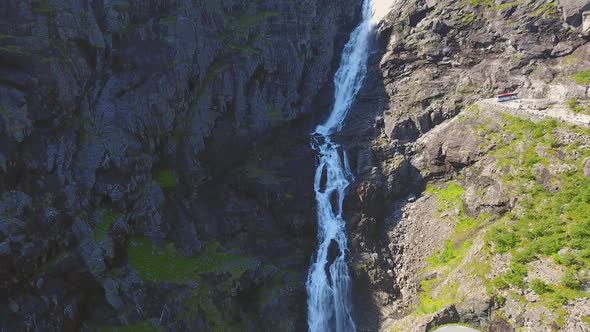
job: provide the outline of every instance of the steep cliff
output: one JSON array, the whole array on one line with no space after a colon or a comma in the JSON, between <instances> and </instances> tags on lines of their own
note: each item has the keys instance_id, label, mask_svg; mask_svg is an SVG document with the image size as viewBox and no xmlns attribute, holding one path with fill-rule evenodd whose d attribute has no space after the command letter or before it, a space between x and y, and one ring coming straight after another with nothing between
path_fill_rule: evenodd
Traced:
<instances>
[{"instance_id":1,"label":"steep cliff","mask_svg":"<svg viewBox=\"0 0 590 332\"><path fill-rule=\"evenodd\" d=\"M305 280L315 243L316 232L313 190L314 158L309 146L309 134L324 117L332 103L332 76L345 40L359 18L361 1L127 0L3 0L0 9L0 331L130 330L211 331L305 331ZM355 178L344 203L348 228L356 323L359 331L424 331L441 324L463 322L491 331L587 330L589 317L588 235L590 156L589 129L549 120L532 122L527 116L474 106L478 100L513 91L526 98L541 99L536 105L552 104L573 113L589 113L590 58L588 0L478 0L399 0L380 26L369 61L369 73L343 128L333 139L346 147Z\"/></svg>"},{"instance_id":2,"label":"steep cliff","mask_svg":"<svg viewBox=\"0 0 590 332\"><path fill-rule=\"evenodd\" d=\"M473 104L483 98L493 98L500 93L517 91L521 98L530 98L533 107L550 114L556 108L572 114L588 112L590 55L589 36L582 23L590 4L586 1L471 1L398 1L381 27L378 41L381 52L373 56L368 79L353 109L341 139L349 148L358 177L347 203L355 282L357 318L361 330L426 331L439 324L464 322L491 331L583 330L588 328L588 266L585 241L588 224L588 129L548 119L535 124L526 114L504 114L501 110L480 109Z\"/></svg>"},{"instance_id":3,"label":"steep cliff","mask_svg":"<svg viewBox=\"0 0 590 332\"><path fill-rule=\"evenodd\" d=\"M278 131L305 133L292 127L317 109L316 99L330 78L341 48L360 13L359 1L277 1L111 0L77 1L52 0L11 0L0 3L0 264L0 330L72 330L121 325L147 329L153 326L175 330L226 330L231 327L253 330L302 330L305 319L303 282L313 237L313 226L304 234L297 232L299 220L314 220L308 208L312 196L295 197L298 189L281 189L281 203L264 188L280 183L289 188L299 181L296 170L280 176L264 169L255 147ZM307 162L313 168L312 156L306 151L292 151ZM289 199L307 201L290 210Z\"/></svg>"}]
</instances>

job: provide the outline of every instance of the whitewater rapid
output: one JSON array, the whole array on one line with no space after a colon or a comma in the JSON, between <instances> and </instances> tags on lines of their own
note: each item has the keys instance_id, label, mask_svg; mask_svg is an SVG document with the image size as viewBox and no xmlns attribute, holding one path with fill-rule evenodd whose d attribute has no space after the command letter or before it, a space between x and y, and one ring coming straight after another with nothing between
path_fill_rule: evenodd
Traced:
<instances>
[{"instance_id":1,"label":"whitewater rapid","mask_svg":"<svg viewBox=\"0 0 590 332\"><path fill-rule=\"evenodd\" d=\"M342 332L357 331L352 316L351 291L350 276L347 263L347 237L345 231L345 222L342 217L345 190L353 178L345 150L331 140L331 134L340 131L352 103L361 87L367 72L367 63L371 41L376 24L379 23L392 6L392 0L364 0L362 21L351 34L350 39L343 51L341 62L334 79L335 93L332 111L326 122L318 126L312 136L311 145L316 152L319 160L314 179L314 187L317 207L318 229L318 249L308 273L306 285L308 300L308 323L310 332L328 332L333 331Z\"/></svg>"}]
</instances>

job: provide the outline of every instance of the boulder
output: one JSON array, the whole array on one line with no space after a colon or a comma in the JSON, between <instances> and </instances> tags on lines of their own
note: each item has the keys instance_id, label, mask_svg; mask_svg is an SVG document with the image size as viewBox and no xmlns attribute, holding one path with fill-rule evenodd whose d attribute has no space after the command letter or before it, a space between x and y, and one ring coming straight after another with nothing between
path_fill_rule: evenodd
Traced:
<instances>
[{"instance_id":1,"label":"boulder","mask_svg":"<svg viewBox=\"0 0 590 332\"><path fill-rule=\"evenodd\" d=\"M587 11L583 13L582 18L582 33L586 35L590 35L590 11Z\"/></svg>"},{"instance_id":2,"label":"boulder","mask_svg":"<svg viewBox=\"0 0 590 332\"><path fill-rule=\"evenodd\" d=\"M564 21L571 26L575 27L579 27L582 23L583 13L590 10L590 1L584 0L560 0L559 3L562 9Z\"/></svg>"}]
</instances>

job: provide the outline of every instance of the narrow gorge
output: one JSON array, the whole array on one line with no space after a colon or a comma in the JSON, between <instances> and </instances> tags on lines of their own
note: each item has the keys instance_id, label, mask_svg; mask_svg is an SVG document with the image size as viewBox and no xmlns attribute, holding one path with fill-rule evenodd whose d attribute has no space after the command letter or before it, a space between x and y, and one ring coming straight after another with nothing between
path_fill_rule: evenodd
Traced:
<instances>
[{"instance_id":1,"label":"narrow gorge","mask_svg":"<svg viewBox=\"0 0 590 332\"><path fill-rule=\"evenodd\" d=\"M590 27L590 0L282 0L3 0L0 9L0 331L437 331L450 331L460 325L482 331L590 331ZM501 101L501 93L511 93L515 100Z\"/></svg>"}]
</instances>

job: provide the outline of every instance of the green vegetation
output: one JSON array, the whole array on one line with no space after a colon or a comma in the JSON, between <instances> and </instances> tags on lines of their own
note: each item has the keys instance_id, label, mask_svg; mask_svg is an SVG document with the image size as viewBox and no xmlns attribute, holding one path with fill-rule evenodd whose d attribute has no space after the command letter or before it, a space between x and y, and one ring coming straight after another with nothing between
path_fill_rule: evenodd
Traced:
<instances>
[{"instance_id":1,"label":"green vegetation","mask_svg":"<svg viewBox=\"0 0 590 332\"><path fill-rule=\"evenodd\" d=\"M493 228L488 234L488 240L492 241L495 245L495 251L498 253L504 253L516 247L517 243L518 243L518 239L514 233L504 228Z\"/></svg>"},{"instance_id":2,"label":"green vegetation","mask_svg":"<svg viewBox=\"0 0 590 332\"><path fill-rule=\"evenodd\" d=\"M94 229L94 237L97 242L101 241L105 238L113 223L123 215L117 212L114 212L110 210L105 210L102 214L100 218L96 223Z\"/></svg>"},{"instance_id":3,"label":"green vegetation","mask_svg":"<svg viewBox=\"0 0 590 332\"><path fill-rule=\"evenodd\" d=\"M143 321L145 322L140 322L132 325L122 326L101 327L97 328L96 332L157 332L161 330L148 321Z\"/></svg>"},{"instance_id":4,"label":"green vegetation","mask_svg":"<svg viewBox=\"0 0 590 332\"><path fill-rule=\"evenodd\" d=\"M177 20L177 16L175 15L170 15L168 16L162 17L160 20L161 23L165 24L169 24L171 25L176 24Z\"/></svg>"},{"instance_id":5,"label":"green vegetation","mask_svg":"<svg viewBox=\"0 0 590 332\"><path fill-rule=\"evenodd\" d=\"M580 113L584 111L584 107L580 105L579 101L577 99L573 98L569 100L568 101L568 107L575 113Z\"/></svg>"},{"instance_id":6,"label":"green vegetation","mask_svg":"<svg viewBox=\"0 0 590 332\"><path fill-rule=\"evenodd\" d=\"M525 1L521 0L515 0L517 1L512 1L495 5L490 8L492 10L503 10L517 5Z\"/></svg>"},{"instance_id":7,"label":"green vegetation","mask_svg":"<svg viewBox=\"0 0 590 332\"><path fill-rule=\"evenodd\" d=\"M502 129L514 135L515 139L508 145L499 148L492 154L499 158L498 164L501 168L510 169L504 179L505 186L521 198L518 214L509 213L502 217L487 234L486 239L496 253L512 253L510 271L494 280L492 285L499 290L512 286L520 288L530 287L541 296L542 303L551 308L556 308L568 300L587 295L579 289L584 280L581 271L590 267L590 217L590 180L583 175L582 161L590 155L589 147L580 148L581 141L564 143L559 142L555 134L558 124L553 121L542 121L537 123L506 116L506 126ZM532 281L529 285L524 281L528 271L527 263L545 257L554 257L555 261L568 269L566 275L559 285L545 285L538 281ZM576 166L559 174L560 190L556 192L548 192L533 176L533 167L538 164L550 164L566 164ZM571 127L572 130L586 136L590 136L590 130ZM537 153L539 145L543 147L544 152L542 157ZM564 248L569 248L568 253L562 255L557 252ZM570 152L566 156L561 152Z\"/></svg>"},{"instance_id":8,"label":"green vegetation","mask_svg":"<svg viewBox=\"0 0 590 332\"><path fill-rule=\"evenodd\" d=\"M567 105L571 111L577 114L580 113L586 113L590 114L590 104L585 107L575 98L573 98L567 101Z\"/></svg>"},{"instance_id":9,"label":"green vegetation","mask_svg":"<svg viewBox=\"0 0 590 332\"><path fill-rule=\"evenodd\" d=\"M499 4L497 5L494 4L494 0L467 0L468 3L475 7L484 7L488 10L497 11L506 9L524 2L523 0L517 0Z\"/></svg>"},{"instance_id":10,"label":"green vegetation","mask_svg":"<svg viewBox=\"0 0 590 332\"><path fill-rule=\"evenodd\" d=\"M449 262L453 259L457 257L457 253L451 241L447 240L443 249L438 249L435 253L430 259L431 264L445 264Z\"/></svg>"},{"instance_id":11,"label":"green vegetation","mask_svg":"<svg viewBox=\"0 0 590 332\"><path fill-rule=\"evenodd\" d=\"M183 299L182 305L176 315L177 319L184 320L191 320L197 317L205 320L209 331L244 331L243 326L232 317L226 306L231 302L230 296L236 289L239 278L247 271L253 268L255 261L251 258L232 254L215 242L208 243L201 253L193 257L182 256L177 254L173 242L161 247L144 238L137 238L130 241L128 248L128 254L131 265L137 269L142 279L151 282L164 282L190 286L189 296ZM215 298L227 298L220 304L216 303Z\"/></svg>"},{"instance_id":12,"label":"green vegetation","mask_svg":"<svg viewBox=\"0 0 590 332\"><path fill-rule=\"evenodd\" d=\"M164 169L159 171L157 176L156 181L160 186L163 190L172 190L176 188L177 184L177 176L175 172L171 170L167 169Z\"/></svg>"},{"instance_id":13,"label":"green vegetation","mask_svg":"<svg viewBox=\"0 0 590 332\"><path fill-rule=\"evenodd\" d=\"M559 134L566 126L553 120L547 120L536 123L511 116L505 115L501 129L504 135L491 131L487 125L483 124L475 130L477 135L496 148L489 155L496 158L498 172L504 175L503 182L504 188L510 196L520 198L517 208L491 223L492 216L482 214L473 219L465 214L462 200L464 191L458 183L452 182L442 187L429 184L425 190L435 196L439 203L439 216L451 214L446 218L456 222L454 231L447 241L428 259L429 265L425 272L436 271L437 278L421 282L420 303L414 314L433 313L448 304L460 301L460 296L448 283L450 273L461 266L467 274L478 277L485 286L489 295L499 298L502 290L513 288L509 292L515 296L514 288L531 289L540 297L539 303L548 308L559 311L565 302L580 297L589 297L581 288L590 281L586 273L590 267L590 207L590 180L584 176L582 162L590 156L590 148L585 145L585 138L590 136L590 130L578 127L569 127L568 130L577 133L579 138L572 140L562 140ZM540 280L527 280L530 262L550 256L567 271L559 284L548 284ZM560 190L549 191L543 187L543 182L535 176L536 166L571 165L559 173L553 173ZM490 273L489 254L510 253L512 258L507 272L491 281L486 277ZM486 227L485 240L487 245L478 257L467 264L463 261L477 233ZM561 317L555 320L562 323L565 312L556 312Z\"/></svg>"},{"instance_id":14,"label":"green vegetation","mask_svg":"<svg viewBox=\"0 0 590 332\"><path fill-rule=\"evenodd\" d=\"M440 202L439 208L439 212L442 212L446 210L450 207L460 207L462 210L462 197L464 193L464 189L459 185L455 183L448 183L445 188L437 188L430 184L427 187L425 192L433 194L436 196L438 202Z\"/></svg>"},{"instance_id":15,"label":"green vegetation","mask_svg":"<svg viewBox=\"0 0 590 332\"><path fill-rule=\"evenodd\" d=\"M534 17L540 17L547 18L545 17L555 16L559 14L559 10L556 1L553 1L543 4L538 8L529 14L529 16Z\"/></svg>"},{"instance_id":16,"label":"green vegetation","mask_svg":"<svg viewBox=\"0 0 590 332\"><path fill-rule=\"evenodd\" d=\"M38 14L45 15L49 15L53 13L56 9L51 5L50 5L48 0L30 0L30 2L32 6L32 12Z\"/></svg>"},{"instance_id":17,"label":"green vegetation","mask_svg":"<svg viewBox=\"0 0 590 332\"><path fill-rule=\"evenodd\" d=\"M536 294L541 295L549 292L553 292L553 289L548 285L544 282L538 279L532 280L530 287Z\"/></svg>"},{"instance_id":18,"label":"green vegetation","mask_svg":"<svg viewBox=\"0 0 590 332\"><path fill-rule=\"evenodd\" d=\"M590 70L584 70L573 75L573 78L576 83L582 85L590 85Z\"/></svg>"},{"instance_id":19,"label":"green vegetation","mask_svg":"<svg viewBox=\"0 0 590 332\"><path fill-rule=\"evenodd\" d=\"M481 6L485 7L489 7L493 5L493 0L467 0L472 6L476 6L477 7Z\"/></svg>"},{"instance_id":20,"label":"green vegetation","mask_svg":"<svg viewBox=\"0 0 590 332\"><path fill-rule=\"evenodd\" d=\"M420 303L416 309L416 314L426 314L436 312L448 305L458 302L457 294L458 284L442 284L450 272L458 267L473 244L473 237L483 222L489 219L490 215L482 214L475 219L465 215L462 198L465 190L458 184L452 182L441 188L430 185L425 190L434 195L439 203L439 213L451 210L459 210L459 215L453 217L457 222L449 240L428 259L429 267L425 272L435 270L437 271L437 278L421 281ZM471 265L472 273L483 276L489 272L489 264L477 262Z\"/></svg>"},{"instance_id":21,"label":"green vegetation","mask_svg":"<svg viewBox=\"0 0 590 332\"><path fill-rule=\"evenodd\" d=\"M564 57L561 59L560 60L562 65L564 66L568 66L573 64L577 62L577 58L573 55L569 55L565 57Z\"/></svg>"},{"instance_id":22,"label":"green vegetation","mask_svg":"<svg viewBox=\"0 0 590 332\"><path fill-rule=\"evenodd\" d=\"M438 278L434 278L434 279L422 281L421 286L422 290L419 295L420 302L416 310L417 314L428 314L437 312L446 306L456 303L457 290L459 285L455 283L443 286L441 291L436 294L435 295L433 289L437 286L439 282Z\"/></svg>"},{"instance_id":23,"label":"green vegetation","mask_svg":"<svg viewBox=\"0 0 590 332\"><path fill-rule=\"evenodd\" d=\"M472 24L475 20L475 14L469 12L465 14L465 15L462 19L463 24L468 25Z\"/></svg>"},{"instance_id":24,"label":"green vegetation","mask_svg":"<svg viewBox=\"0 0 590 332\"><path fill-rule=\"evenodd\" d=\"M234 277L239 276L249 269L252 263L250 259L230 254L222 250L217 243L209 243L200 254L194 257L189 257L177 255L173 242L162 247L145 238L135 238L130 241L127 248L127 253L131 264L139 273L143 280L154 282L167 282L177 284L187 284L199 281L200 275L207 273L229 273Z\"/></svg>"}]
</instances>

